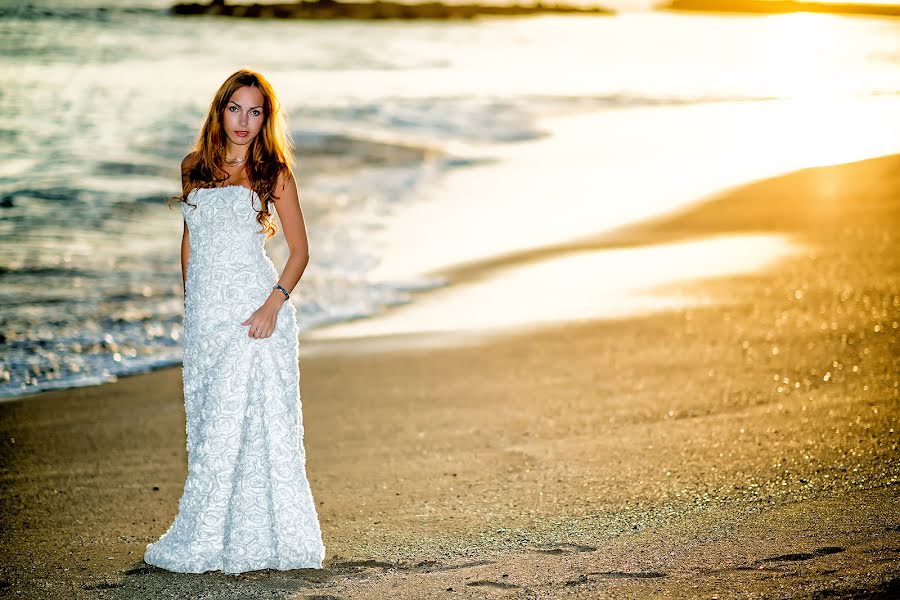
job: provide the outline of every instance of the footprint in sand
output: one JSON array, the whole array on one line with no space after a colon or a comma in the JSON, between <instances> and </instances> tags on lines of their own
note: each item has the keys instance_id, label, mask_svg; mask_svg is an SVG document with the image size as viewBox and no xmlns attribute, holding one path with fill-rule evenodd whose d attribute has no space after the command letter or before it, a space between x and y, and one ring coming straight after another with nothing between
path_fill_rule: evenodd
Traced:
<instances>
[{"instance_id":1,"label":"footprint in sand","mask_svg":"<svg viewBox=\"0 0 900 600\"><path fill-rule=\"evenodd\" d=\"M435 566L429 568L428 571L447 571L463 569L473 567L482 566L491 564L495 561L489 560L476 560L458 564L446 565L441 565L435 562Z\"/></svg>"},{"instance_id":2,"label":"footprint in sand","mask_svg":"<svg viewBox=\"0 0 900 600\"><path fill-rule=\"evenodd\" d=\"M843 552L845 548L834 546L836 547L821 547L810 553L795 553L776 556L762 559L760 562L772 562L795 561L802 561L809 560L816 557Z\"/></svg>"},{"instance_id":3,"label":"footprint in sand","mask_svg":"<svg viewBox=\"0 0 900 600\"><path fill-rule=\"evenodd\" d=\"M821 547L811 552L799 553L792 553L764 558L756 561L750 565L713 570L708 572L710 573L734 570L736 571L780 570L777 564L770 567L762 566L768 563L775 563L804 561L813 559L817 557L829 555L844 552L844 548L836 546L831 546L827 547Z\"/></svg>"},{"instance_id":4,"label":"footprint in sand","mask_svg":"<svg viewBox=\"0 0 900 600\"><path fill-rule=\"evenodd\" d=\"M630 572L609 571L605 572L591 572L590 575L595 575L610 579L646 579L667 577L665 573L657 572Z\"/></svg>"},{"instance_id":5,"label":"footprint in sand","mask_svg":"<svg viewBox=\"0 0 900 600\"><path fill-rule=\"evenodd\" d=\"M561 554L579 552L591 552L596 550L597 548L592 546L569 543L552 543L533 548L534 551L550 554Z\"/></svg>"},{"instance_id":6,"label":"footprint in sand","mask_svg":"<svg viewBox=\"0 0 900 600\"><path fill-rule=\"evenodd\" d=\"M400 565L388 562L373 560L361 560L338 562L329 565L329 568L336 571L346 571L357 572L369 568L385 569L396 568L400 568Z\"/></svg>"},{"instance_id":7,"label":"footprint in sand","mask_svg":"<svg viewBox=\"0 0 900 600\"><path fill-rule=\"evenodd\" d=\"M508 589L519 588L520 586L516 584L503 582L499 582L487 580L476 580L478 581L467 582L466 585L476 587L480 586L483 587L492 587L502 589Z\"/></svg>"}]
</instances>

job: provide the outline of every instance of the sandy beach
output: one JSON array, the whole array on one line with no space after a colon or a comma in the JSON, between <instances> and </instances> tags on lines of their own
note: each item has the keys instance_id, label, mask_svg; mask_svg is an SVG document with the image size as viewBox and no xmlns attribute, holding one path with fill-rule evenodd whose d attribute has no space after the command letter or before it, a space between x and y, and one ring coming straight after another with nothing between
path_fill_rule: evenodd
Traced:
<instances>
[{"instance_id":1,"label":"sandy beach","mask_svg":"<svg viewBox=\"0 0 900 600\"><path fill-rule=\"evenodd\" d=\"M476 344L423 348L378 345L378 340L304 342L301 338L301 383L308 471L325 538L326 569L232 575L177 575L143 565L143 549L166 529L175 513L186 471L180 368L133 376L108 385L53 392L0 404L0 519L0 596L18 598L887 598L900 595L900 418L900 155L806 170L742 186L671 214L606 233L445 271L454 284L490 279L497 270L581 251L639 247L725 235L773 233L803 249L762 271L672 284L660 293L701 295L711 302L647 315L555 324L487 337Z\"/></svg>"}]
</instances>

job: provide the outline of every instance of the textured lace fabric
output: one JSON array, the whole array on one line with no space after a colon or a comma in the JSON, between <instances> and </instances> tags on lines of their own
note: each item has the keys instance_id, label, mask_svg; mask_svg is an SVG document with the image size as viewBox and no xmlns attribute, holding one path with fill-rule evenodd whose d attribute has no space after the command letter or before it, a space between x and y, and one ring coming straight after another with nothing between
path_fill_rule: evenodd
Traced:
<instances>
[{"instance_id":1,"label":"textured lace fabric","mask_svg":"<svg viewBox=\"0 0 900 600\"><path fill-rule=\"evenodd\" d=\"M189 231L190 253L186 280L183 370L188 459L188 475L173 524L157 542L147 545L144 562L175 572L196 573L214 570L235 573L264 569L322 568L324 549L318 517L306 473L298 367L299 334L294 305L287 301L281 307L273 336L262 339L250 338L247 326L240 325L267 299L279 275L264 249L264 235L255 217L261 203L256 193L243 186L192 189L187 199L197 208L181 203Z\"/></svg>"}]
</instances>

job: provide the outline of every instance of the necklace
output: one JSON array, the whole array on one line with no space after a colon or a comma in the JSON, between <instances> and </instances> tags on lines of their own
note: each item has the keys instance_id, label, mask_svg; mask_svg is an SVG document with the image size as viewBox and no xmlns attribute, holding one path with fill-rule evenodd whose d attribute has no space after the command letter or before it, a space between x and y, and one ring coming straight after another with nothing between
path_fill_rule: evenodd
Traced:
<instances>
[{"instance_id":1,"label":"necklace","mask_svg":"<svg viewBox=\"0 0 900 600\"><path fill-rule=\"evenodd\" d=\"M241 164L245 162L246 161L246 157L242 157L244 158L235 159L231 160L227 158L223 159L225 163L235 165Z\"/></svg>"}]
</instances>

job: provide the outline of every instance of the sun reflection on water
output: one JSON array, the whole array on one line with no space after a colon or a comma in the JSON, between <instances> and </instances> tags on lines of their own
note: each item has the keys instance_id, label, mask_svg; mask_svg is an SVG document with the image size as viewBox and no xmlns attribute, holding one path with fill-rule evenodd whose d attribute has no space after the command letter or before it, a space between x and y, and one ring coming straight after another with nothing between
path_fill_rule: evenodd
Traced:
<instances>
[{"instance_id":1,"label":"sun reflection on water","mask_svg":"<svg viewBox=\"0 0 900 600\"><path fill-rule=\"evenodd\" d=\"M615 318L710 302L700 297L660 290L663 286L704 278L757 271L799 250L787 237L773 235L733 235L633 248L582 251L504 269L485 280L460 284L430 292L414 303L397 308L380 317L321 328L308 333L306 339L331 339L417 333L487 332L593 318Z\"/></svg>"}]
</instances>

